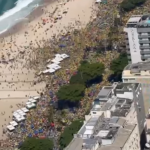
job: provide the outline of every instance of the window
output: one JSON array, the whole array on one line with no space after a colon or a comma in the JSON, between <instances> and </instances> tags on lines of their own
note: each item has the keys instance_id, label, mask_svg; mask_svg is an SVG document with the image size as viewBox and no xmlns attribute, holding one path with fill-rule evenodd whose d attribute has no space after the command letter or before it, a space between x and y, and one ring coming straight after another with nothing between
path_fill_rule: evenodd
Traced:
<instances>
[{"instance_id":1,"label":"window","mask_svg":"<svg viewBox=\"0 0 150 150\"><path fill-rule=\"evenodd\" d=\"M96 112L93 112L93 114L96 114Z\"/></svg>"}]
</instances>

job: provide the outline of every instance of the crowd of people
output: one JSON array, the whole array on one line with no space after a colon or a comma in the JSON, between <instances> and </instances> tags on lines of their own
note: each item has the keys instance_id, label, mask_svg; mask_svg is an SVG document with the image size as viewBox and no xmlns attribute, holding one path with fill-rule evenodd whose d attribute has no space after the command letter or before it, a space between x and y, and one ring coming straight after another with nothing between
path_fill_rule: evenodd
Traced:
<instances>
[{"instance_id":1,"label":"crowd of people","mask_svg":"<svg viewBox=\"0 0 150 150\"><path fill-rule=\"evenodd\" d=\"M37 103L36 108L29 111L26 116L26 120L19 123L13 132L9 132L4 127L3 134L8 136L6 140L0 140L0 147L5 149L10 148L14 148L20 146L23 141L28 137L49 138L60 135L56 132L56 127L60 125L59 122L54 123L49 121L47 116L48 112L49 106L57 103L57 98L56 93L61 86L69 83L71 76L75 74L85 53L84 48L92 43L89 43L88 36L91 38L96 39L96 38L100 32L92 32L90 36L88 32L83 29L84 31L76 35L69 32L65 35L61 34L58 39L48 40L42 40L47 44L49 41L49 47L37 49L35 51L34 44L41 43L38 41L33 44L32 40L26 48L23 46L18 47L19 54L13 52L14 56L12 57L18 59L13 61L6 63L5 67L11 69L11 71L7 73L3 71L1 72L4 81L8 84L6 89L12 89L16 92L24 86L23 84L30 83L26 89L30 87L32 85L39 94L44 91L42 88L38 88L39 91L37 91L37 85L36 83L44 80L46 83L46 89ZM30 68L25 69L26 64L30 58L30 64L32 64L34 69L36 68L38 73L40 69L43 70L47 63L47 60L52 58L56 53L62 53L62 51L71 57L67 59L62 63L62 68L54 74L44 75L38 76L38 79L33 79L35 71ZM103 81L99 84L94 85L89 88L85 90L85 97L81 100L82 107L74 114L72 111L68 114L71 115L74 120L79 118L83 118L85 113L89 108L91 103L97 95L101 86L108 84L107 78L111 72L106 72L104 76ZM102 62L105 66L105 68L109 68L110 63L114 58L118 56L118 52L106 52L100 56L94 58L94 62ZM111 24L112 22L111 18L107 20L105 20L107 13L106 13L109 8L109 2L107 7L107 5L100 6L101 16L99 16L98 21L102 23L104 21ZM21 82L19 88L14 85L10 85L9 83L11 79L17 82ZM8 53L7 57L2 56L3 60L8 60L7 58L11 59ZM10 79L5 79L4 75L7 77L9 73L12 74ZM104 30L104 26L100 26L100 30ZM28 38L28 34L26 31L26 39ZM22 76L26 76L26 79L22 79ZM38 25L36 27L40 28L42 26ZM30 47L31 51L26 51ZM31 95L26 95L26 97L33 96ZM54 113L54 117L58 118L57 117ZM35 34L38 32L34 30ZM94 44L97 41L93 41ZM10 46L9 50L12 50ZM19 67L20 71L17 71ZM46 23L46 20L43 21ZM42 24L43 20L41 20ZM35 52L31 52L32 50ZM76 23L79 24L79 22Z\"/></svg>"}]
</instances>

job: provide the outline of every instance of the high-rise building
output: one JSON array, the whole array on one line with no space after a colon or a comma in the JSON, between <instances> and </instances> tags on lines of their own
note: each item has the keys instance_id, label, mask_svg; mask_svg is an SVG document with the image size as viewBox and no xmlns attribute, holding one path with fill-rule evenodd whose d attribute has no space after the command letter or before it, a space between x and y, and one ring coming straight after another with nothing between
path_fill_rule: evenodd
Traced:
<instances>
[{"instance_id":1,"label":"high-rise building","mask_svg":"<svg viewBox=\"0 0 150 150\"><path fill-rule=\"evenodd\" d=\"M127 23L125 28L124 29L125 33L126 31L126 44L128 55L129 62L134 63L141 62L149 59L150 57L150 15L134 15L132 16L131 16Z\"/></svg>"},{"instance_id":2,"label":"high-rise building","mask_svg":"<svg viewBox=\"0 0 150 150\"><path fill-rule=\"evenodd\" d=\"M122 75L122 79L124 83L141 83L142 90L143 94L144 103L145 111L146 114L149 114L150 102L150 61L144 61L146 62L141 62L127 65L124 69Z\"/></svg>"},{"instance_id":3,"label":"high-rise building","mask_svg":"<svg viewBox=\"0 0 150 150\"><path fill-rule=\"evenodd\" d=\"M140 136L144 129L145 115L143 101L141 85L139 84L117 83L115 83L111 86L104 86L100 91L96 99L94 100L92 110L91 108L90 114L85 116L85 120L83 125L76 135L74 135L74 138L70 144L66 148L66 150L141 150L140 143Z\"/></svg>"}]
</instances>

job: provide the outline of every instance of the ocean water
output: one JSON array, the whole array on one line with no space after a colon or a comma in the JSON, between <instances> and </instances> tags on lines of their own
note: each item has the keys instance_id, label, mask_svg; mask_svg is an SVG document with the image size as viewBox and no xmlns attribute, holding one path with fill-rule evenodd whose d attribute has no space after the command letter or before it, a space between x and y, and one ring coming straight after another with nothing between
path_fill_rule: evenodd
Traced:
<instances>
[{"instance_id":1,"label":"ocean water","mask_svg":"<svg viewBox=\"0 0 150 150\"><path fill-rule=\"evenodd\" d=\"M0 34L7 31L10 28L17 23L24 19L35 9L39 6L42 5L42 0L0 0Z\"/></svg>"}]
</instances>

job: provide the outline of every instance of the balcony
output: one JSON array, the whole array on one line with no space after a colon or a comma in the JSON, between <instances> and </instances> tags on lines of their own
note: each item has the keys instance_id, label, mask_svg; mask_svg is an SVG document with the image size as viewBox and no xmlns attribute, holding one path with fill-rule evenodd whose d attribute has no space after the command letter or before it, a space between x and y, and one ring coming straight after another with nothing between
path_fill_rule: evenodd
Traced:
<instances>
[{"instance_id":1,"label":"balcony","mask_svg":"<svg viewBox=\"0 0 150 150\"><path fill-rule=\"evenodd\" d=\"M142 46L144 45L140 46L140 49L149 49L150 47L150 45L146 46Z\"/></svg>"},{"instance_id":2,"label":"balcony","mask_svg":"<svg viewBox=\"0 0 150 150\"><path fill-rule=\"evenodd\" d=\"M142 61L144 59L149 59L150 57L150 55L146 56L148 55L142 55L141 57Z\"/></svg>"},{"instance_id":3,"label":"balcony","mask_svg":"<svg viewBox=\"0 0 150 150\"><path fill-rule=\"evenodd\" d=\"M138 35L138 38L150 38L150 35Z\"/></svg>"},{"instance_id":4,"label":"balcony","mask_svg":"<svg viewBox=\"0 0 150 150\"><path fill-rule=\"evenodd\" d=\"M142 44L149 44L150 42L149 40L139 40L139 43Z\"/></svg>"},{"instance_id":5,"label":"balcony","mask_svg":"<svg viewBox=\"0 0 150 150\"><path fill-rule=\"evenodd\" d=\"M140 51L141 55L150 54L150 50L148 51L144 51L142 50Z\"/></svg>"}]
</instances>

